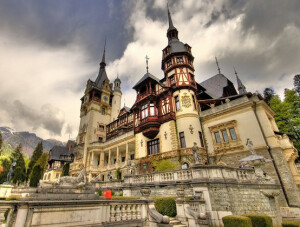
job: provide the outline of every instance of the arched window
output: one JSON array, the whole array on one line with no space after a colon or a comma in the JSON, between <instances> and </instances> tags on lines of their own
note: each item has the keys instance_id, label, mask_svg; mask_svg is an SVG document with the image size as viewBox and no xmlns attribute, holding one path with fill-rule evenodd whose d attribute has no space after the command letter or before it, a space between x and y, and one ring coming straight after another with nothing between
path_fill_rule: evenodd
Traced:
<instances>
[{"instance_id":1,"label":"arched window","mask_svg":"<svg viewBox=\"0 0 300 227\"><path fill-rule=\"evenodd\" d=\"M185 162L185 163L182 164L182 169L188 169L189 168L189 164Z\"/></svg>"}]
</instances>

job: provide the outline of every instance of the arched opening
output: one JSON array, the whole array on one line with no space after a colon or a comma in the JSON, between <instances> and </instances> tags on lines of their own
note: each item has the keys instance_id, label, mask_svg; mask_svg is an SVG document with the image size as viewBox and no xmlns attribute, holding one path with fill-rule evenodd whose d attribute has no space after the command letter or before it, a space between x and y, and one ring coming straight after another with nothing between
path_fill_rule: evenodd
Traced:
<instances>
[{"instance_id":1,"label":"arched opening","mask_svg":"<svg viewBox=\"0 0 300 227\"><path fill-rule=\"evenodd\" d=\"M181 168L184 169L188 169L189 168L189 164L186 162L182 164Z\"/></svg>"}]
</instances>

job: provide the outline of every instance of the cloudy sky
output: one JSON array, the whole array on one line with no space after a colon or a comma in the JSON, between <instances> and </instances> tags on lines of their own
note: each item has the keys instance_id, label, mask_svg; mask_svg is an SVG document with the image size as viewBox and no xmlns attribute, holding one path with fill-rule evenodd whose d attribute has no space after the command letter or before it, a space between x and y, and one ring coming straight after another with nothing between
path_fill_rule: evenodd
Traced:
<instances>
[{"instance_id":1,"label":"cloudy sky","mask_svg":"<svg viewBox=\"0 0 300 227\"><path fill-rule=\"evenodd\" d=\"M135 92L130 88L145 72L145 54L150 57L150 72L160 78L164 77L161 68L161 51L167 44L166 32L168 27L166 5L168 1L160 0L105 0L66 0L62 1L44 0L0 0L0 126L9 126L19 131L24 130L34 132L44 138L56 138L64 141L76 137L79 124L80 99L83 94L87 80L96 78L106 35L107 39L106 57L107 61L107 73L112 82L118 74L122 81L123 99L128 107L135 101ZM273 87L277 93L282 94L284 88L292 88L292 79L295 74L300 72L300 0L253 0L249 1L239 0L169 0L170 9L175 27L179 30L179 39L192 46L192 51L195 58L196 80L200 82L216 74L217 70L214 58L218 57L222 73L234 82L233 64L249 92L261 91L266 87Z\"/></svg>"}]
</instances>

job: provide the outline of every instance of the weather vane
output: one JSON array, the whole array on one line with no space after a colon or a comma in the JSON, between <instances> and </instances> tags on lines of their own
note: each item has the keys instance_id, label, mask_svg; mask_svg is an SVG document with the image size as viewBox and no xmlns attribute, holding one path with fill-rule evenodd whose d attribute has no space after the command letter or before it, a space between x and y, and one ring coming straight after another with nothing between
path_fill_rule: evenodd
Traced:
<instances>
[{"instance_id":1,"label":"weather vane","mask_svg":"<svg viewBox=\"0 0 300 227\"><path fill-rule=\"evenodd\" d=\"M150 59L146 54L145 60L146 58L146 68L148 74L148 68L149 70L148 63L149 58Z\"/></svg>"},{"instance_id":2,"label":"weather vane","mask_svg":"<svg viewBox=\"0 0 300 227\"><path fill-rule=\"evenodd\" d=\"M215 57L216 62L218 69L219 74L221 74L220 67L219 69L219 64L217 58Z\"/></svg>"}]
</instances>

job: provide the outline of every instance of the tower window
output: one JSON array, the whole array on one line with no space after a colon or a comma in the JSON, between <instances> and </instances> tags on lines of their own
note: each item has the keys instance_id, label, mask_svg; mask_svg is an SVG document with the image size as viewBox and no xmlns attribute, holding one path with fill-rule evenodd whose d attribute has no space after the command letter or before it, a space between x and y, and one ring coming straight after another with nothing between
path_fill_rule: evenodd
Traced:
<instances>
[{"instance_id":1,"label":"tower window","mask_svg":"<svg viewBox=\"0 0 300 227\"><path fill-rule=\"evenodd\" d=\"M170 67L172 65L172 61L170 60L168 60L167 63L167 67Z\"/></svg>"},{"instance_id":2,"label":"tower window","mask_svg":"<svg viewBox=\"0 0 300 227\"><path fill-rule=\"evenodd\" d=\"M181 148L185 148L186 146L185 138L184 133L185 132L180 132L179 135L180 140Z\"/></svg>"},{"instance_id":3,"label":"tower window","mask_svg":"<svg viewBox=\"0 0 300 227\"><path fill-rule=\"evenodd\" d=\"M155 116L155 108L153 103L150 103L150 116Z\"/></svg>"},{"instance_id":4,"label":"tower window","mask_svg":"<svg viewBox=\"0 0 300 227\"><path fill-rule=\"evenodd\" d=\"M98 142L103 142L103 137L98 137Z\"/></svg>"},{"instance_id":5,"label":"tower window","mask_svg":"<svg viewBox=\"0 0 300 227\"><path fill-rule=\"evenodd\" d=\"M183 64L184 62L183 61L183 57L177 57L176 60L177 60L177 64Z\"/></svg>"},{"instance_id":6,"label":"tower window","mask_svg":"<svg viewBox=\"0 0 300 227\"><path fill-rule=\"evenodd\" d=\"M157 139L147 142L147 145L148 155L152 155L155 154L160 153L160 146L159 139Z\"/></svg>"},{"instance_id":7,"label":"tower window","mask_svg":"<svg viewBox=\"0 0 300 227\"><path fill-rule=\"evenodd\" d=\"M105 115L105 112L106 110L103 106L102 111L102 115Z\"/></svg>"},{"instance_id":8,"label":"tower window","mask_svg":"<svg viewBox=\"0 0 300 227\"><path fill-rule=\"evenodd\" d=\"M173 84L175 84L175 76L173 75L169 77L170 79L171 86Z\"/></svg>"},{"instance_id":9,"label":"tower window","mask_svg":"<svg viewBox=\"0 0 300 227\"><path fill-rule=\"evenodd\" d=\"M142 114L142 119L146 118L147 116L148 118L148 104L144 104L146 105L143 105L141 110Z\"/></svg>"},{"instance_id":10,"label":"tower window","mask_svg":"<svg viewBox=\"0 0 300 227\"><path fill-rule=\"evenodd\" d=\"M177 112L179 109L180 111L180 107L179 98L178 96L175 96L175 103Z\"/></svg>"},{"instance_id":11,"label":"tower window","mask_svg":"<svg viewBox=\"0 0 300 227\"><path fill-rule=\"evenodd\" d=\"M104 125L99 125L99 129L100 131L104 131Z\"/></svg>"}]
</instances>

